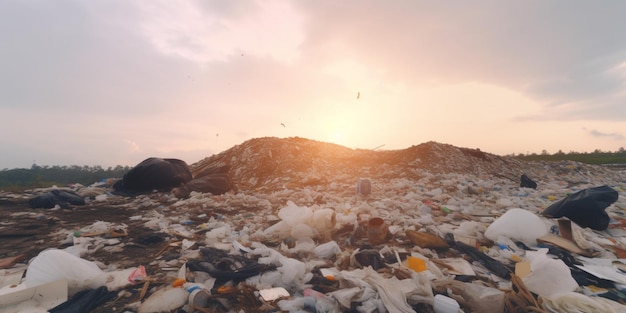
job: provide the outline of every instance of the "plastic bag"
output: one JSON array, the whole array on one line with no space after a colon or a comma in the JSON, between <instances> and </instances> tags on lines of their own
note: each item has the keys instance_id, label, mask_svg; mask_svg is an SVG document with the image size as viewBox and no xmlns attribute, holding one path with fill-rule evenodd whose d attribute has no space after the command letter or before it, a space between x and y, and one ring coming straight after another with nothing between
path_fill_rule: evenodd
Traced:
<instances>
[{"instance_id":1,"label":"plastic bag","mask_svg":"<svg viewBox=\"0 0 626 313\"><path fill-rule=\"evenodd\" d=\"M547 256L548 249L541 249L537 251L527 251L526 258L530 261L531 273L527 276L523 278L523 282L529 290L543 297L549 297L557 294L574 291L578 288L578 285L571 275L569 267L561 260L552 259Z\"/></svg>"},{"instance_id":2,"label":"plastic bag","mask_svg":"<svg viewBox=\"0 0 626 313\"><path fill-rule=\"evenodd\" d=\"M517 208L514 208L509 210L503 215L490 224L485 233L485 237L495 241L501 236L503 236L520 241L529 246L535 246L537 243L537 239L549 233L549 227L542 221L540 217L529 211Z\"/></svg>"},{"instance_id":3,"label":"plastic bag","mask_svg":"<svg viewBox=\"0 0 626 313\"><path fill-rule=\"evenodd\" d=\"M597 230L603 230L607 229L610 219L608 215L604 210L618 199L619 195L617 191L607 186L602 186L583 190L570 195L563 199L549 206L542 214L546 216L555 217L567 217L582 227L588 227Z\"/></svg>"},{"instance_id":4,"label":"plastic bag","mask_svg":"<svg viewBox=\"0 0 626 313\"><path fill-rule=\"evenodd\" d=\"M80 258L62 250L54 249L42 251L30 264L24 280L25 285L30 287L62 279L68 280L68 294L72 295L79 291L86 289L94 289L105 285L107 278L106 274L94 263Z\"/></svg>"}]
</instances>

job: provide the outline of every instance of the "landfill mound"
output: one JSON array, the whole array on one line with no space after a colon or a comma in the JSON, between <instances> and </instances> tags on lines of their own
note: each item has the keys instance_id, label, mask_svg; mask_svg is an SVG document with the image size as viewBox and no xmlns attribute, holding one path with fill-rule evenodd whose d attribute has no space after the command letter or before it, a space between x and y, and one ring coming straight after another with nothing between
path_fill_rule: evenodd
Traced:
<instances>
[{"instance_id":1,"label":"landfill mound","mask_svg":"<svg viewBox=\"0 0 626 313\"><path fill-rule=\"evenodd\" d=\"M194 176L225 165L238 189L222 194L192 192L182 199L169 192L154 192L128 197L113 193L112 185L107 183L31 190L20 193L0 192L0 309L8 302L12 308L19 306L26 312L43 312L62 302L78 311L103 312L414 312L564 312L567 307L586 313L591 306L602 312L624 312L626 277L626 180L624 171L573 162L531 162L431 141L402 150L380 151L357 149L301 138L255 138L189 166ZM48 209L28 207L31 198L57 190L74 192L85 200L85 205L68 204ZM588 189L601 201L590 200L574 215L546 208L573 201ZM20 298L11 289L18 284L34 290L54 304ZM610 218L608 229L600 231L577 225L599 215ZM523 173L536 184L529 188L520 186ZM93 309L76 309L80 303L88 303ZM597 207L594 214L585 214L590 204ZM546 211L556 211L558 216L543 216ZM56 294L65 289L70 295Z\"/></svg>"},{"instance_id":2,"label":"landfill mound","mask_svg":"<svg viewBox=\"0 0 626 313\"><path fill-rule=\"evenodd\" d=\"M240 190L250 190L265 191L286 188L328 184L333 181L349 179L355 181L360 177L376 179L407 178L416 180L422 177L425 171L437 174L452 173L494 176L500 176L516 181L524 173L537 180L550 179L566 172L579 173L592 171L597 175L615 175L615 171L601 167L572 162L528 162L512 157L499 156L474 149L458 147L431 141L400 150L378 150L352 149L339 145L301 138L284 138L266 137L252 139L216 155L210 156L190 166L194 176L209 167L230 166L230 176Z\"/></svg>"}]
</instances>

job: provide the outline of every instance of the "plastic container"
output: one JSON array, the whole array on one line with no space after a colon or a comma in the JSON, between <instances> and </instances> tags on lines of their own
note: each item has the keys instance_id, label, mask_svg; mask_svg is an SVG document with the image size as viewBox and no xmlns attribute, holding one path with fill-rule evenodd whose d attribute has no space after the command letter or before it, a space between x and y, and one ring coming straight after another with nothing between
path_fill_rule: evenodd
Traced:
<instances>
[{"instance_id":1,"label":"plastic container","mask_svg":"<svg viewBox=\"0 0 626 313\"><path fill-rule=\"evenodd\" d=\"M369 179L359 179L357 183L356 190L356 194L360 196L367 196L371 194L371 183Z\"/></svg>"},{"instance_id":2,"label":"plastic container","mask_svg":"<svg viewBox=\"0 0 626 313\"><path fill-rule=\"evenodd\" d=\"M458 313L460 309L460 307L459 303L455 300L449 297L440 294L436 294L434 298L434 304L433 306L435 313Z\"/></svg>"},{"instance_id":3,"label":"plastic container","mask_svg":"<svg viewBox=\"0 0 626 313\"><path fill-rule=\"evenodd\" d=\"M210 295L209 293L206 289L200 288L195 288L190 292L189 296L188 303L197 307L203 308L207 307L208 301Z\"/></svg>"}]
</instances>

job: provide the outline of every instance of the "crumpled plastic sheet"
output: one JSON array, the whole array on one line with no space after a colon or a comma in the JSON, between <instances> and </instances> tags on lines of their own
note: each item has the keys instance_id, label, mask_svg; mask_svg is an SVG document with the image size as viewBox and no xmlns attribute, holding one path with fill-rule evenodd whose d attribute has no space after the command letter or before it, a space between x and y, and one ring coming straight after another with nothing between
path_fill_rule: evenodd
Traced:
<instances>
[{"instance_id":1,"label":"crumpled plastic sheet","mask_svg":"<svg viewBox=\"0 0 626 313\"><path fill-rule=\"evenodd\" d=\"M374 270L370 266L365 268L351 271L341 271L342 278L353 283L357 286L360 286L364 292L359 299L352 299L352 301L356 301L368 299L362 295L371 294L375 297L377 293L388 312L402 313L415 312L407 301L408 298L415 301L432 302L433 297L432 288L429 280L420 278L424 276L416 275L409 279L400 280L396 277L386 278ZM340 302L349 303L345 296L349 294L355 295L359 294L354 290L351 290L348 294L338 294L345 297Z\"/></svg>"},{"instance_id":2,"label":"crumpled plastic sheet","mask_svg":"<svg viewBox=\"0 0 626 313\"><path fill-rule=\"evenodd\" d=\"M572 278L570 268L561 260L553 259L547 256L548 249L540 249L537 251L527 251L526 258L530 261L531 273L527 276L523 278L523 282L529 290L541 296L548 297L556 294L573 291L578 288L578 283Z\"/></svg>"},{"instance_id":3,"label":"crumpled plastic sheet","mask_svg":"<svg viewBox=\"0 0 626 313\"><path fill-rule=\"evenodd\" d=\"M568 292L566 293L556 294L550 297L542 297L543 304L543 308L549 312L560 313L622 313L626 312L626 306L612 300L600 297L591 297L575 292Z\"/></svg>"}]
</instances>

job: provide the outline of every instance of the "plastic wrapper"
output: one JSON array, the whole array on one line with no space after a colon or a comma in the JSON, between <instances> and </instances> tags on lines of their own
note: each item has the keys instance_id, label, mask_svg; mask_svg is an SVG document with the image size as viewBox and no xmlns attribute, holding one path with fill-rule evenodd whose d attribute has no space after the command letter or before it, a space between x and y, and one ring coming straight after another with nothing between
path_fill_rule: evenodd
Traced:
<instances>
[{"instance_id":1,"label":"plastic wrapper","mask_svg":"<svg viewBox=\"0 0 626 313\"><path fill-rule=\"evenodd\" d=\"M289 225L293 227L294 226L300 224L308 224L313 217L313 213L311 209L307 207L300 207L291 201L287 201L287 206L282 208L278 213L278 216Z\"/></svg>"},{"instance_id":2,"label":"plastic wrapper","mask_svg":"<svg viewBox=\"0 0 626 313\"><path fill-rule=\"evenodd\" d=\"M313 253L319 257L326 259L331 258L335 256L340 253L341 253L341 249L337 243L337 242L333 241L329 241L329 242L322 244L319 245L313 249Z\"/></svg>"},{"instance_id":3,"label":"plastic wrapper","mask_svg":"<svg viewBox=\"0 0 626 313\"><path fill-rule=\"evenodd\" d=\"M445 281L439 281L434 284L440 289L444 289L451 290L454 294L462 297L466 304L471 310L471 312L492 313L502 313L504 310L504 302L505 294L500 290L472 283L467 283L455 280L449 280Z\"/></svg>"},{"instance_id":4,"label":"plastic wrapper","mask_svg":"<svg viewBox=\"0 0 626 313\"><path fill-rule=\"evenodd\" d=\"M551 313L621 313L626 312L626 306L611 300L599 297L590 297L579 293L571 292L566 292L568 293L557 294L550 297L544 297L542 300L542 305L545 310Z\"/></svg>"}]
</instances>

